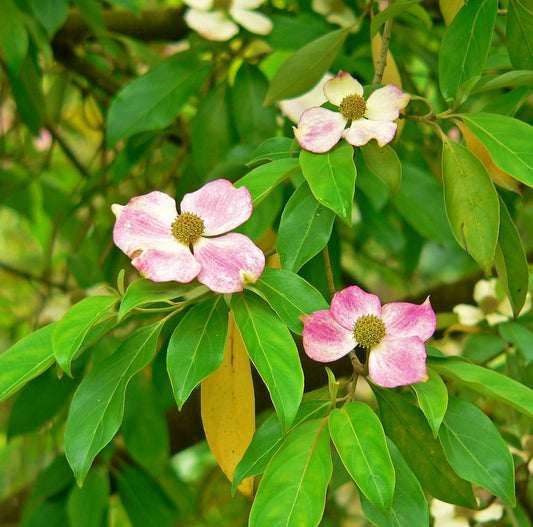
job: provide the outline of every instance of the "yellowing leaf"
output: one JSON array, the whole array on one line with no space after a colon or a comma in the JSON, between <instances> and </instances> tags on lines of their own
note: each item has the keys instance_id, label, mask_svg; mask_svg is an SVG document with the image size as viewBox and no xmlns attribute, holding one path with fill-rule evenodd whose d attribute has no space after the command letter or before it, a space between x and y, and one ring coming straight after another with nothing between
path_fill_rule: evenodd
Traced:
<instances>
[{"instance_id":1,"label":"yellowing leaf","mask_svg":"<svg viewBox=\"0 0 533 527\"><path fill-rule=\"evenodd\" d=\"M487 149L480 139L474 134L473 134L465 123L461 121L455 121L463 136L467 147L483 164L494 182L501 187L514 192L523 197L524 185L519 181L496 165Z\"/></svg>"},{"instance_id":2,"label":"yellowing leaf","mask_svg":"<svg viewBox=\"0 0 533 527\"><path fill-rule=\"evenodd\" d=\"M445 22L448 27L452 21L461 8L464 6L464 0L439 0L439 7L442 14Z\"/></svg>"},{"instance_id":3,"label":"yellowing leaf","mask_svg":"<svg viewBox=\"0 0 533 527\"><path fill-rule=\"evenodd\" d=\"M232 481L235 468L243 456L251 441L255 430L255 399L249 358L243 341L234 319L233 312L229 311L228 330L224 359L219 368L201 383L201 412L203 424L208 444L219 465L230 481ZM237 489L246 497L253 499L253 477L244 479Z\"/></svg>"}]
</instances>

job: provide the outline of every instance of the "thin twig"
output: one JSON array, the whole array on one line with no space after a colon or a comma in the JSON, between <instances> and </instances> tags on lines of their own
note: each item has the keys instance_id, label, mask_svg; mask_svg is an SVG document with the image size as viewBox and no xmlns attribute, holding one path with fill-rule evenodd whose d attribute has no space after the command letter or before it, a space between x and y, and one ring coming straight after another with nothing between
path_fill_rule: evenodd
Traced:
<instances>
[{"instance_id":1,"label":"thin twig","mask_svg":"<svg viewBox=\"0 0 533 527\"><path fill-rule=\"evenodd\" d=\"M91 175L88 169L82 164L74 153L54 127L49 123L47 123L46 127L50 132L55 141L57 142L67 157L81 174L86 178L90 178Z\"/></svg>"},{"instance_id":2,"label":"thin twig","mask_svg":"<svg viewBox=\"0 0 533 527\"><path fill-rule=\"evenodd\" d=\"M382 38L380 53L377 61L375 74L372 83L375 84L379 84L381 83L384 71L387 64L387 55L391 38L392 23L393 19L389 18L385 23Z\"/></svg>"},{"instance_id":3,"label":"thin twig","mask_svg":"<svg viewBox=\"0 0 533 527\"><path fill-rule=\"evenodd\" d=\"M33 281L37 281L49 287L55 288L65 292L71 291L71 288L65 284L55 282L48 279L44 277L38 276L27 271L21 270L14 267L6 263L0 262L0 269L1 269L13 275Z\"/></svg>"},{"instance_id":4,"label":"thin twig","mask_svg":"<svg viewBox=\"0 0 533 527\"><path fill-rule=\"evenodd\" d=\"M328 284L328 291L332 299L336 292L330 259L328 246L326 245L323 250L323 254L326 271L326 273Z\"/></svg>"}]
</instances>

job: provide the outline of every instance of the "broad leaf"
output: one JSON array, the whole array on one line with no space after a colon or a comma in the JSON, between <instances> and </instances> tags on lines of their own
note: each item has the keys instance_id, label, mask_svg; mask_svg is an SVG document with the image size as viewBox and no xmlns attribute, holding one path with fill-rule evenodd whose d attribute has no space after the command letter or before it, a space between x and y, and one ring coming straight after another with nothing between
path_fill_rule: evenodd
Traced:
<instances>
[{"instance_id":1,"label":"broad leaf","mask_svg":"<svg viewBox=\"0 0 533 527\"><path fill-rule=\"evenodd\" d=\"M196 305L185 315L174 331L169 341L167 355L167 367L178 408L181 409L193 389L204 379L218 368L223 360L228 324L227 308L222 295L217 295Z\"/></svg>"},{"instance_id":2,"label":"broad leaf","mask_svg":"<svg viewBox=\"0 0 533 527\"><path fill-rule=\"evenodd\" d=\"M354 151L352 146L344 141L327 153L316 154L303 149L300 154L300 165L304 175L315 197L320 203L334 211L345 221L347 225L351 225L351 215L356 176L356 170L353 160Z\"/></svg>"},{"instance_id":3,"label":"broad leaf","mask_svg":"<svg viewBox=\"0 0 533 527\"><path fill-rule=\"evenodd\" d=\"M434 437L437 437L439 429L446 411L448 403L448 392L445 384L436 372L428 368L429 380L425 382L412 384L411 387L414 391L417 397L418 403L420 408L423 412L433 432Z\"/></svg>"},{"instance_id":4,"label":"broad leaf","mask_svg":"<svg viewBox=\"0 0 533 527\"><path fill-rule=\"evenodd\" d=\"M253 152L250 161L246 164L249 166L263 162L287 158L293 156L294 153L300 149L299 145L294 138L282 137L273 137L260 144Z\"/></svg>"},{"instance_id":5,"label":"broad leaf","mask_svg":"<svg viewBox=\"0 0 533 527\"><path fill-rule=\"evenodd\" d=\"M395 151L388 145L381 147L375 141L371 141L362 147L361 151L368 169L384 183L389 189L393 197L397 195L402 181L402 167L399 159Z\"/></svg>"},{"instance_id":6,"label":"broad leaf","mask_svg":"<svg viewBox=\"0 0 533 527\"><path fill-rule=\"evenodd\" d=\"M18 73L26 57L28 50L28 33L24 21L23 14L19 9L13 0L3 0L0 3L0 48L3 52L9 70L14 76Z\"/></svg>"},{"instance_id":7,"label":"broad leaf","mask_svg":"<svg viewBox=\"0 0 533 527\"><path fill-rule=\"evenodd\" d=\"M506 40L507 48L512 64L515 69L533 70L533 2L530 0L509 0L507 17Z\"/></svg>"},{"instance_id":8,"label":"broad leaf","mask_svg":"<svg viewBox=\"0 0 533 527\"><path fill-rule=\"evenodd\" d=\"M391 509L395 484L395 472L387 446L384 431L378 418L367 404L359 402L353 402L347 404L340 409L332 409L329 420L329 430L337 451L345 467L364 495L381 513L388 516Z\"/></svg>"},{"instance_id":9,"label":"broad leaf","mask_svg":"<svg viewBox=\"0 0 533 527\"><path fill-rule=\"evenodd\" d=\"M53 36L57 29L61 27L67 18L69 5L68 0L32 0L31 4L34 12L37 17L46 30L49 36Z\"/></svg>"},{"instance_id":10,"label":"broad leaf","mask_svg":"<svg viewBox=\"0 0 533 527\"><path fill-rule=\"evenodd\" d=\"M482 411L472 404L450 396L448 407L439 436L448 460L460 476L484 487L514 508L515 504L514 465L510 450L493 423Z\"/></svg>"},{"instance_id":11,"label":"broad leaf","mask_svg":"<svg viewBox=\"0 0 533 527\"><path fill-rule=\"evenodd\" d=\"M500 324L498 327L500 334L503 338L514 345L522 354L528 363L533 361L533 332L523 325L517 322L509 322L504 324Z\"/></svg>"},{"instance_id":12,"label":"broad leaf","mask_svg":"<svg viewBox=\"0 0 533 527\"><path fill-rule=\"evenodd\" d=\"M315 527L319 525L324 510L327 487L332 474L332 466L329 436L326 421L320 419L304 423L290 434L270 462L261 481L250 515L249 527L277 526L292 527Z\"/></svg>"},{"instance_id":13,"label":"broad leaf","mask_svg":"<svg viewBox=\"0 0 533 527\"><path fill-rule=\"evenodd\" d=\"M290 271L296 272L307 262L325 247L329 240L335 217L334 213L316 200L309 187L304 181L290 198L283 212L280 222L276 244L282 267Z\"/></svg>"},{"instance_id":14,"label":"broad leaf","mask_svg":"<svg viewBox=\"0 0 533 527\"><path fill-rule=\"evenodd\" d=\"M78 527L101 527L110 497L110 484L108 471L103 467L95 467L89 473L82 488L74 485L68 497L67 504L67 511L70 522L70 525L75 525Z\"/></svg>"},{"instance_id":15,"label":"broad leaf","mask_svg":"<svg viewBox=\"0 0 533 527\"><path fill-rule=\"evenodd\" d=\"M233 295L231 303L237 325L241 334L250 357L266 385L269 391L284 431L288 429L295 417L303 394L303 374L297 349L288 329L265 302L250 292L245 292Z\"/></svg>"},{"instance_id":16,"label":"broad leaf","mask_svg":"<svg viewBox=\"0 0 533 527\"><path fill-rule=\"evenodd\" d=\"M516 71L512 71L500 74L496 74L484 75L479 81L473 91L474 93L483 92L491 90L512 87L518 87L522 86L533 87L533 71L521 70Z\"/></svg>"}]
</instances>

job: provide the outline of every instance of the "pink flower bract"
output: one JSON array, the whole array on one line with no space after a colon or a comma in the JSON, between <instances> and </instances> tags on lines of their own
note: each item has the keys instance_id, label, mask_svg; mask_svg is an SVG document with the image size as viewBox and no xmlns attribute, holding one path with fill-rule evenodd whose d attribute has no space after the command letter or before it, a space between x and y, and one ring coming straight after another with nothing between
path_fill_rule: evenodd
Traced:
<instances>
[{"instance_id":1,"label":"pink flower bract","mask_svg":"<svg viewBox=\"0 0 533 527\"><path fill-rule=\"evenodd\" d=\"M421 382L427 380L425 341L431 337L436 327L436 317L428 299L421 305L402 302L387 304L383 306L377 296L365 292L357 286L351 286L335 294L329 310L317 311L304 318L303 343L305 351L310 358L322 362L334 361L347 354L358 345L368 348L368 362L369 376L376 384L386 387L396 387Z\"/></svg>"},{"instance_id":2,"label":"pink flower bract","mask_svg":"<svg viewBox=\"0 0 533 527\"><path fill-rule=\"evenodd\" d=\"M230 293L242 291L244 284L255 282L263 272L265 261L263 252L244 234L232 233L218 236L235 228L250 218L253 209L251 195L245 187L235 188L231 182L221 179L208 183L195 192L186 194L181 202L179 216L174 198L158 191L132 198L126 206L113 205L112 210L116 217L113 235L115 244L132 259L132 265L145 277L155 282L177 281L184 284L196 278L216 293Z\"/></svg>"}]
</instances>

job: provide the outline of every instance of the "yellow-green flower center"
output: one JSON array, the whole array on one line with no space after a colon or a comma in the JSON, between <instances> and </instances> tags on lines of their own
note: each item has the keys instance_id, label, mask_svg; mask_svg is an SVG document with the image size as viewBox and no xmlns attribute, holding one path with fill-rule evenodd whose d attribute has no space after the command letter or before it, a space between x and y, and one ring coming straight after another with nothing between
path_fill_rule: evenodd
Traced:
<instances>
[{"instance_id":1,"label":"yellow-green flower center","mask_svg":"<svg viewBox=\"0 0 533 527\"><path fill-rule=\"evenodd\" d=\"M349 121L357 120L363 117L366 110L366 102L364 98L355 94L345 96L339 107L340 112L345 119Z\"/></svg>"},{"instance_id":2,"label":"yellow-green flower center","mask_svg":"<svg viewBox=\"0 0 533 527\"><path fill-rule=\"evenodd\" d=\"M381 319L374 315L364 315L357 320L354 326L353 335L359 346L366 348L370 348L381 342L385 335L386 331L385 325Z\"/></svg>"},{"instance_id":3,"label":"yellow-green flower center","mask_svg":"<svg viewBox=\"0 0 533 527\"><path fill-rule=\"evenodd\" d=\"M500 302L498 298L494 296L487 296L482 298L478 304L482 311L487 314L497 312L500 305Z\"/></svg>"},{"instance_id":4,"label":"yellow-green flower center","mask_svg":"<svg viewBox=\"0 0 533 527\"><path fill-rule=\"evenodd\" d=\"M217 10L226 10L230 8L232 4L232 0L214 0L213 3L213 8Z\"/></svg>"},{"instance_id":5,"label":"yellow-green flower center","mask_svg":"<svg viewBox=\"0 0 533 527\"><path fill-rule=\"evenodd\" d=\"M200 217L193 213L185 212L177 216L171 227L173 236L180 242L187 245L194 244L202 235L205 229L204 222Z\"/></svg>"}]
</instances>

